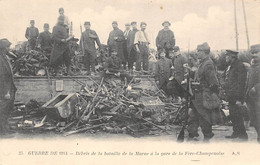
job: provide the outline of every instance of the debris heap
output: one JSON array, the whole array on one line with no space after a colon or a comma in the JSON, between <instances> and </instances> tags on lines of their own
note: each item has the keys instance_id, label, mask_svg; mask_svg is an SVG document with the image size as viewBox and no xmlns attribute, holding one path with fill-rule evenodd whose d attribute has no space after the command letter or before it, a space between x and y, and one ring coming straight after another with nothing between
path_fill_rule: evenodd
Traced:
<instances>
[{"instance_id":1,"label":"debris heap","mask_svg":"<svg viewBox=\"0 0 260 165\"><path fill-rule=\"evenodd\" d=\"M137 137L145 135L158 135L164 133L168 133L173 128L172 124L181 124L182 122L185 103L163 102L161 100L166 101L161 91L154 91L137 87L143 82L133 81L126 84L113 79L104 80L104 78L99 82L93 81L93 85L87 85L83 83L81 90L77 93L72 94L70 98L66 100L67 96L62 95L58 96L48 103L48 105L40 107L35 103L37 112L30 116L28 113L19 118L16 129L21 130L44 131L55 130L56 133L60 133L66 136L73 134L84 132L91 133L105 132L110 133L125 133ZM60 108L56 107L60 104Z\"/></svg>"}]
</instances>

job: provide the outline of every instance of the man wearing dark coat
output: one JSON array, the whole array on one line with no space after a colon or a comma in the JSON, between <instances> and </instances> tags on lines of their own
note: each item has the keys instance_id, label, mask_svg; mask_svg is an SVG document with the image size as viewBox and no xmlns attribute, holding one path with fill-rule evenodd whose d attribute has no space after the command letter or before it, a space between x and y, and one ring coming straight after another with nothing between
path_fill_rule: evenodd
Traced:
<instances>
[{"instance_id":1,"label":"man wearing dark coat","mask_svg":"<svg viewBox=\"0 0 260 165\"><path fill-rule=\"evenodd\" d=\"M229 102L229 112L233 127L233 131L232 135L228 136L226 136L226 138L233 139L238 138L241 140L247 140L248 138L244 124L242 113L240 108L244 102L246 89L247 72L245 67L243 63L238 59L238 52L236 51L230 50L226 50L226 55L227 53L226 60L229 64L225 72L225 80L223 87L225 91L226 95L226 101Z\"/></svg>"},{"instance_id":2,"label":"man wearing dark coat","mask_svg":"<svg viewBox=\"0 0 260 165\"><path fill-rule=\"evenodd\" d=\"M155 69L156 71L155 77L156 75L156 81L159 89L161 89L167 92L167 84L169 81L170 76L171 78L172 73L173 65L171 60L165 57L165 51L166 50L162 49L160 51L160 59L157 61Z\"/></svg>"},{"instance_id":3,"label":"man wearing dark coat","mask_svg":"<svg viewBox=\"0 0 260 165\"><path fill-rule=\"evenodd\" d=\"M174 50L173 64L174 68L174 77L179 84L184 80L184 76L185 72L184 64L187 64L188 62L187 58L183 55L181 54L180 49L178 46L176 46L173 48Z\"/></svg>"},{"instance_id":4,"label":"man wearing dark coat","mask_svg":"<svg viewBox=\"0 0 260 165\"><path fill-rule=\"evenodd\" d=\"M9 50L9 48L11 44L7 39L1 39L0 42L0 134L2 135L8 133L9 130L8 125L8 121L7 121L11 111L12 111L14 104L16 88L14 84L13 77L12 69L9 60L6 55Z\"/></svg>"},{"instance_id":5,"label":"man wearing dark coat","mask_svg":"<svg viewBox=\"0 0 260 165\"><path fill-rule=\"evenodd\" d=\"M125 29L124 34L125 39L123 43L123 47L124 51L123 49L125 61L126 62L122 65L124 65L124 67L126 67L126 63L128 62L128 56L127 45L127 41L129 37L131 31L130 27L130 23L126 23L125 25ZM125 69L127 68L123 68Z\"/></svg>"},{"instance_id":6,"label":"man wearing dark coat","mask_svg":"<svg viewBox=\"0 0 260 165\"><path fill-rule=\"evenodd\" d=\"M30 21L31 26L29 27L27 27L25 34L26 39L28 39L28 50L34 50L36 45L36 41L39 34L38 28L35 27L34 24L35 26L35 21L33 20Z\"/></svg>"},{"instance_id":7,"label":"man wearing dark coat","mask_svg":"<svg viewBox=\"0 0 260 165\"><path fill-rule=\"evenodd\" d=\"M58 23L53 27L52 38L54 42L53 48L51 54L50 62L50 66L54 68L55 72L55 74L58 73L59 69L59 67L63 64L65 64L66 65L68 74L72 74L70 72L70 51L68 42L66 40L68 37L68 32L65 26L64 25L64 18L63 16L59 16L58 21Z\"/></svg>"},{"instance_id":8,"label":"man wearing dark coat","mask_svg":"<svg viewBox=\"0 0 260 165\"><path fill-rule=\"evenodd\" d=\"M127 44L128 60L128 67L131 72L133 69L133 65L135 61L136 63L136 59L137 53L136 49L134 45L135 37L136 32L138 32L137 25L138 24L134 21L132 22L131 23L132 29L129 33L129 37L127 39Z\"/></svg>"},{"instance_id":9,"label":"man wearing dark coat","mask_svg":"<svg viewBox=\"0 0 260 165\"><path fill-rule=\"evenodd\" d=\"M47 52L47 53L51 53L52 48L53 46L52 39L52 35L49 31L49 24L45 23L44 26L44 31L40 33L37 39L36 46L41 49Z\"/></svg>"},{"instance_id":10,"label":"man wearing dark coat","mask_svg":"<svg viewBox=\"0 0 260 165\"><path fill-rule=\"evenodd\" d=\"M124 34L123 31L118 28L118 23L115 21L112 22L113 31L110 32L109 37L107 43L108 47L109 45L109 51L111 55L111 52L116 51L118 56L121 60L122 64L125 64L126 62L126 58L125 60L124 53L123 44L125 40Z\"/></svg>"},{"instance_id":11,"label":"man wearing dark coat","mask_svg":"<svg viewBox=\"0 0 260 165\"><path fill-rule=\"evenodd\" d=\"M95 63L97 56L96 51L96 49L95 42L101 50L101 46L102 48L99 38L97 34L94 30L90 29L91 25L90 22L86 21L84 24L86 30L82 33L81 40L80 39L80 44L81 46L83 41L84 46L83 46L85 50L84 51L84 64L86 68L88 73L92 72L95 73Z\"/></svg>"},{"instance_id":12,"label":"man wearing dark coat","mask_svg":"<svg viewBox=\"0 0 260 165\"><path fill-rule=\"evenodd\" d=\"M197 71L199 84L200 84L199 90L195 91L194 92L194 98L191 103L193 107L193 109L189 111L188 129L189 135L189 140L194 140L199 136L198 131L198 127L201 127L202 132L204 136L204 141L206 142L210 140L214 135L212 131L212 125L216 123L220 117L219 107L213 108L206 107L203 103L203 102L208 100L204 100L203 96L207 94L213 95L218 93L218 85L219 85L217 77L217 73L214 65L212 60L209 58L210 49L209 45L207 43L203 43L203 44L197 46L198 59L200 60L200 65Z\"/></svg>"},{"instance_id":13,"label":"man wearing dark coat","mask_svg":"<svg viewBox=\"0 0 260 165\"><path fill-rule=\"evenodd\" d=\"M252 45L251 48L252 58L253 58L251 66L248 73L248 77L246 95L246 103L248 108L250 112L250 119L251 123L254 127L257 133L257 140L259 144L260 142L260 44L256 44L258 45Z\"/></svg>"},{"instance_id":14,"label":"man wearing dark coat","mask_svg":"<svg viewBox=\"0 0 260 165\"><path fill-rule=\"evenodd\" d=\"M172 50L175 45L175 37L173 31L169 29L169 26L172 24L168 21L165 21L161 24L165 27L161 30L160 30L156 38L156 42L157 50L161 49L162 48L166 50L166 57L169 58L169 51Z\"/></svg>"}]
</instances>

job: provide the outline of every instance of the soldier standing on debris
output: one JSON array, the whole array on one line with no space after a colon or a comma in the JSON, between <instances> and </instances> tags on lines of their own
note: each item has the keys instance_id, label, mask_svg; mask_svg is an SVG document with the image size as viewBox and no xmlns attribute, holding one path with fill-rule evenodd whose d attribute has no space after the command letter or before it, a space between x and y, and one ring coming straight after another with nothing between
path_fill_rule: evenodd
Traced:
<instances>
[{"instance_id":1,"label":"soldier standing on debris","mask_svg":"<svg viewBox=\"0 0 260 165\"><path fill-rule=\"evenodd\" d=\"M135 37L136 32L138 32L137 25L138 24L134 21L132 22L131 23L132 29L129 33L128 40L127 38L127 43L128 59L128 68L130 71L131 73L133 70L133 65L136 60L137 53L136 49L134 45Z\"/></svg>"},{"instance_id":2,"label":"soldier standing on debris","mask_svg":"<svg viewBox=\"0 0 260 165\"><path fill-rule=\"evenodd\" d=\"M131 31L130 27L130 23L126 23L125 25L125 29L124 33L125 41L123 43L124 55L125 61L123 65L125 66L123 67L126 67L126 63L128 62L128 56L127 45L127 41L129 37ZM127 68L123 68L125 69Z\"/></svg>"},{"instance_id":3,"label":"soldier standing on debris","mask_svg":"<svg viewBox=\"0 0 260 165\"><path fill-rule=\"evenodd\" d=\"M137 32L136 31L134 43L136 47L136 50L138 54L137 57L136 66L136 70L139 71L141 70L141 65L144 71L148 71L149 63L149 59L148 61L149 55L149 47L150 41L148 36L145 30L147 25L145 22L141 22L140 26L141 28L141 30Z\"/></svg>"},{"instance_id":4,"label":"soldier standing on debris","mask_svg":"<svg viewBox=\"0 0 260 165\"><path fill-rule=\"evenodd\" d=\"M250 113L251 124L254 126L257 133L257 140L260 144L260 44L256 45L251 46L251 53L253 54L253 58L251 67L249 71L247 84L246 101L247 105L249 109Z\"/></svg>"},{"instance_id":5,"label":"soldier standing on debris","mask_svg":"<svg viewBox=\"0 0 260 165\"><path fill-rule=\"evenodd\" d=\"M70 21L69 20L68 16L64 15L64 9L63 8L59 8L59 12L60 16L63 16L64 18L64 24L67 30L68 34L72 34L71 33L72 26Z\"/></svg>"},{"instance_id":6,"label":"soldier standing on debris","mask_svg":"<svg viewBox=\"0 0 260 165\"><path fill-rule=\"evenodd\" d=\"M238 52L236 51L230 50L226 50L226 60L229 65L226 70L225 73L225 81L223 87L226 93L226 99L229 103L229 112L233 127L233 131L232 135L228 136L226 136L226 138L233 139L238 138L241 140L247 140L248 138L244 124L243 119L242 113L240 107L243 103L245 98L245 90L246 86L247 72L245 67L242 62L238 59Z\"/></svg>"},{"instance_id":7,"label":"soldier standing on debris","mask_svg":"<svg viewBox=\"0 0 260 165\"><path fill-rule=\"evenodd\" d=\"M181 83L184 79L185 72L185 68L184 65L188 63L188 61L186 57L180 53L180 48L177 46L176 46L173 48L174 50L173 64L174 68L174 77L179 84L181 84Z\"/></svg>"},{"instance_id":8,"label":"soldier standing on debris","mask_svg":"<svg viewBox=\"0 0 260 165\"><path fill-rule=\"evenodd\" d=\"M57 74L61 65L65 63L68 75L69 74L71 74L70 65L71 64L70 57L70 51L68 42L66 40L68 37L68 33L66 28L64 25L64 18L63 16L59 16L58 21L58 23L53 27L52 38L54 42L54 45L51 54L50 62L50 66L54 68L55 73L53 74Z\"/></svg>"},{"instance_id":9,"label":"soldier standing on debris","mask_svg":"<svg viewBox=\"0 0 260 165\"><path fill-rule=\"evenodd\" d=\"M9 133L10 131L8 127L8 118L10 114L13 109L15 97L16 88L13 81L13 77L12 68L10 63L9 60L6 55L9 50L11 43L6 39L1 39L0 42L0 135L3 135Z\"/></svg>"},{"instance_id":10,"label":"soldier standing on debris","mask_svg":"<svg viewBox=\"0 0 260 165\"><path fill-rule=\"evenodd\" d=\"M125 40L124 34L123 31L118 28L118 23L115 21L112 22L113 31L110 32L109 37L107 43L108 47L109 45L109 51L111 55L111 52L116 51L118 56L123 64L125 64L126 60L124 57L124 51L123 44Z\"/></svg>"},{"instance_id":11,"label":"soldier standing on debris","mask_svg":"<svg viewBox=\"0 0 260 165\"><path fill-rule=\"evenodd\" d=\"M219 105L219 101L217 97L218 89L218 84L217 73L214 66L213 61L209 58L210 48L207 43L203 43L202 45L198 45L197 48L198 58L200 61L200 65L197 71L198 75L199 84L198 90L194 91L195 100L192 100L193 109L189 111L188 129L189 135L189 140L195 140L199 136L198 131L198 127L201 127L205 142L209 141L214 135L212 131L212 125L215 124L216 120L220 118ZM207 98L211 98L209 103Z\"/></svg>"},{"instance_id":12,"label":"soldier standing on debris","mask_svg":"<svg viewBox=\"0 0 260 165\"><path fill-rule=\"evenodd\" d=\"M90 22L86 21L84 24L86 30L82 33L81 40L80 39L80 44L81 46L83 41L84 46L83 46L85 50L84 51L84 64L87 70L87 71L89 75L91 71L92 72L92 76L96 71L95 70L95 64L97 56L96 51L95 43L100 47L98 48L102 49L102 46L100 42L99 38L97 34L94 30L90 29L91 25Z\"/></svg>"},{"instance_id":13,"label":"soldier standing on debris","mask_svg":"<svg viewBox=\"0 0 260 165\"><path fill-rule=\"evenodd\" d=\"M51 37L51 33L49 31L49 24L45 23L44 26L44 32L41 32L38 37L37 40L36 44L38 48L39 48L47 52L47 53L51 53L51 52L53 45Z\"/></svg>"},{"instance_id":14,"label":"soldier standing on debris","mask_svg":"<svg viewBox=\"0 0 260 165\"><path fill-rule=\"evenodd\" d=\"M157 61L156 66L156 81L158 81L157 86L158 84L158 88L164 90L166 93L167 87L166 89L168 81L169 83L169 78L171 77L172 73L173 65L171 60L165 57L166 54L164 49L161 49L159 55L160 53L160 59Z\"/></svg>"},{"instance_id":15,"label":"soldier standing on debris","mask_svg":"<svg viewBox=\"0 0 260 165\"><path fill-rule=\"evenodd\" d=\"M33 20L30 21L31 26L26 29L25 37L28 39L28 49L26 50L34 50L36 45L36 41L39 34L38 28L35 27L34 24L35 26L35 21Z\"/></svg>"},{"instance_id":16,"label":"soldier standing on debris","mask_svg":"<svg viewBox=\"0 0 260 165\"><path fill-rule=\"evenodd\" d=\"M156 42L157 50L162 49L162 48L166 50L166 57L169 58L169 51L172 50L175 45L175 39L173 31L169 29L169 26L172 24L168 21L164 21L161 25L165 27L161 30L159 32L156 38Z\"/></svg>"}]
</instances>

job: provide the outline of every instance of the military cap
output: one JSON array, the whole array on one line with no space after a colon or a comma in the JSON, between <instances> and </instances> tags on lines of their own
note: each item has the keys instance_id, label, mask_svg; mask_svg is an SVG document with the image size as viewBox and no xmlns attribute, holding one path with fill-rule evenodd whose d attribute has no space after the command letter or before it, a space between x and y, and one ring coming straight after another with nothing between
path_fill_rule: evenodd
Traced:
<instances>
[{"instance_id":1,"label":"military cap","mask_svg":"<svg viewBox=\"0 0 260 165\"><path fill-rule=\"evenodd\" d=\"M58 20L64 21L65 19L65 17L61 15L61 16L58 17Z\"/></svg>"},{"instance_id":2,"label":"military cap","mask_svg":"<svg viewBox=\"0 0 260 165\"><path fill-rule=\"evenodd\" d=\"M235 50L232 50L228 49L228 51L227 49L225 54L232 57L238 57L238 54L239 52Z\"/></svg>"},{"instance_id":3,"label":"military cap","mask_svg":"<svg viewBox=\"0 0 260 165\"><path fill-rule=\"evenodd\" d=\"M147 25L145 22L141 22L140 26L145 25Z\"/></svg>"},{"instance_id":4,"label":"military cap","mask_svg":"<svg viewBox=\"0 0 260 165\"><path fill-rule=\"evenodd\" d=\"M250 48L250 52L253 54L260 52L260 44L254 44L256 45L252 45Z\"/></svg>"},{"instance_id":5,"label":"military cap","mask_svg":"<svg viewBox=\"0 0 260 165\"><path fill-rule=\"evenodd\" d=\"M207 53L211 52L210 51L210 48L207 42L205 42L202 44L197 46L197 51L203 51Z\"/></svg>"},{"instance_id":6,"label":"military cap","mask_svg":"<svg viewBox=\"0 0 260 165\"><path fill-rule=\"evenodd\" d=\"M8 47L12 44L11 43L8 39L4 38L5 39L1 39L0 42L0 49L3 49Z\"/></svg>"},{"instance_id":7,"label":"military cap","mask_svg":"<svg viewBox=\"0 0 260 165\"><path fill-rule=\"evenodd\" d=\"M35 20L30 20L30 23L35 23Z\"/></svg>"},{"instance_id":8,"label":"military cap","mask_svg":"<svg viewBox=\"0 0 260 165\"><path fill-rule=\"evenodd\" d=\"M47 23L45 23L44 26L44 28L49 28L49 24Z\"/></svg>"},{"instance_id":9,"label":"military cap","mask_svg":"<svg viewBox=\"0 0 260 165\"><path fill-rule=\"evenodd\" d=\"M83 24L86 25L91 25L89 21L87 21Z\"/></svg>"},{"instance_id":10,"label":"military cap","mask_svg":"<svg viewBox=\"0 0 260 165\"><path fill-rule=\"evenodd\" d=\"M168 21L164 21L162 24L163 27L165 23L168 23L170 27L171 23Z\"/></svg>"},{"instance_id":11,"label":"military cap","mask_svg":"<svg viewBox=\"0 0 260 165\"><path fill-rule=\"evenodd\" d=\"M138 22L135 21L131 22L131 25L138 24L136 23Z\"/></svg>"},{"instance_id":12,"label":"military cap","mask_svg":"<svg viewBox=\"0 0 260 165\"><path fill-rule=\"evenodd\" d=\"M179 51L180 50L179 46L174 46L173 49L175 52Z\"/></svg>"},{"instance_id":13,"label":"military cap","mask_svg":"<svg viewBox=\"0 0 260 165\"><path fill-rule=\"evenodd\" d=\"M59 11L64 11L64 8L59 8Z\"/></svg>"},{"instance_id":14,"label":"military cap","mask_svg":"<svg viewBox=\"0 0 260 165\"><path fill-rule=\"evenodd\" d=\"M114 24L118 25L117 21L113 21L112 24Z\"/></svg>"}]
</instances>

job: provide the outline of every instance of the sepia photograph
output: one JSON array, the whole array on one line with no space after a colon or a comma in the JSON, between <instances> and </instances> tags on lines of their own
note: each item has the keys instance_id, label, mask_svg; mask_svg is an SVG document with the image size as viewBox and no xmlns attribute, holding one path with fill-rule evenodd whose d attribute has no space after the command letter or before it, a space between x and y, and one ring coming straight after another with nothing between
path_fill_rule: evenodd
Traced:
<instances>
[{"instance_id":1,"label":"sepia photograph","mask_svg":"<svg viewBox=\"0 0 260 165\"><path fill-rule=\"evenodd\" d=\"M108 0L0 0L0 165L47 164L77 165L82 164L130 164L154 165L163 164L221 164L240 165L244 164L257 165L260 161L260 6L260 0Z\"/></svg>"}]
</instances>

